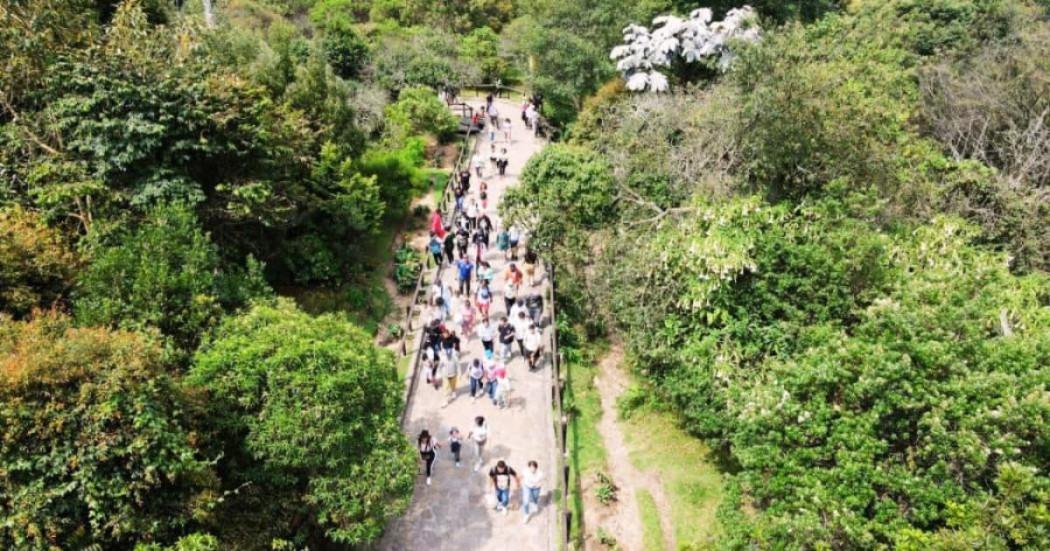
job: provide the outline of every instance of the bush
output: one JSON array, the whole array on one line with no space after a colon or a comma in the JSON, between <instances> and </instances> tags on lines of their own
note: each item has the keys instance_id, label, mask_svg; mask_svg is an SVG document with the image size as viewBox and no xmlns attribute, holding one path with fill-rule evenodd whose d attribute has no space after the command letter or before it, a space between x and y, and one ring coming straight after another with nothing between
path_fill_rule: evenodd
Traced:
<instances>
[{"instance_id":1,"label":"bush","mask_svg":"<svg viewBox=\"0 0 1050 551\"><path fill-rule=\"evenodd\" d=\"M387 520L405 509L410 498L416 471L414 452L398 427L402 389L391 353L373 346L371 336L333 315L310 317L284 298L273 305L259 305L240 316L228 318L198 352L187 381L209 392L210 417L222 438L214 439L222 471L231 473L224 482L232 489L243 488L224 503L225 510L246 519L246 525L226 527L229 531L253 526L252 539L267 544L274 537L293 537L299 541L315 541L322 536L333 542L357 545L377 538Z\"/></svg>"},{"instance_id":2,"label":"bush","mask_svg":"<svg viewBox=\"0 0 1050 551\"><path fill-rule=\"evenodd\" d=\"M0 440L0 546L10 549L46 549L57 545L72 548L123 548L140 539L165 540L191 520L191 515L205 513L195 508L205 503L194 499L209 470L205 462L199 461L182 416L184 398L167 373L160 346L140 334L96 328L76 328L69 319L57 314L44 314L28 323L0 319L0 419L4 420Z\"/></svg>"},{"instance_id":3,"label":"bush","mask_svg":"<svg viewBox=\"0 0 1050 551\"><path fill-rule=\"evenodd\" d=\"M76 255L70 251L58 232L47 227L37 215L17 207L12 207L0 210L0 310L19 318L27 315L34 308L47 306L62 298L70 286L78 261Z\"/></svg>"},{"instance_id":4,"label":"bush","mask_svg":"<svg viewBox=\"0 0 1050 551\"><path fill-rule=\"evenodd\" d=\"M458 128L458 120L432 90L424 87L413 87L401 91L397 101L386 108L386 115L389 135L398 143L402 143L407 137L415 135L432 135L445 142Z\"/></svg>"},{"instance_id":5,"label":"bush","mask_svg":"<svg viewBox=\"0 0 1050 551\"><path fill-rule=\"evenodd\" d=\"M235 308L253 298L270 292L261 274L261 266L250 260L246 268L223 266L218 249L198 226L195 215L183 206L163 206L151 211L148 218L136 229L114 235L116 243L110 246L103 241L95 243L92 262L78 278L74 306L77 322L86 325L108 325L131 329L157 328L183 351L193 350L203 332L215 324L226 308Z\"/></svg>"},{"instance_id":6,"label":"bush","mask_svg":"<svg viewBox=\"0 0 1050 551\"><path fill-rule=\"evenodd\" d=\"M404 212L412 196L425 190L426 178L423 169L425 149L423 139L416 137L405 139L401 148L374 148L366 152L356 163L356 170L366 176L375 177L380 195L390 215L397 216Z\"/></svg>"},{"instance_id":7,"label":"bush","mask_svg":"<svg viewBox=\"0 0 1050 551\"><path fill-rule=\"evenodd\" d=\"M425 262L420 259L420 253L416 251L406 244L402 244L395 252L394 258L395 260L394 279L399 292L403 294L407 294L413 291L416 287L419 275L424 268Z\"/></svg>"}]
</instances>

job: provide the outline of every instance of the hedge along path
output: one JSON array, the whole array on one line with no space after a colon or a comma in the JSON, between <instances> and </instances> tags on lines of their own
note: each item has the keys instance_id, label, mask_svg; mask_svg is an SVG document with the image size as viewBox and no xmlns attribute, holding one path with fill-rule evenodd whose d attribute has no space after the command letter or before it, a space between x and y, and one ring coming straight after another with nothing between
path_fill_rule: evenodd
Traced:
<instances>
[{"instance_id":1,"label":"hedge along path","mask_svg":"<svg viewBox=\"0 0 1050 551\"><path fill-rule=\"evenodd\" d=\"M543 550L556 548L556 503L550 491L558 477L554 471L556 449L551 408L550 304L544 304L544 360L541 367L531 374L518 351L507 366L512 388L510 407L501 410L484 397L472 402L465 373L460 376L455 399L444 408L445 388L436 389L425 382L425 374L419 372L417 384L407 398L404 431L414 444L420 431L426 429L442 443L433 470L432 485L427 486L423 475L418 476L411 505L403 516L389 523L378 548L386 550L447 549L476 550ZM521 120L521 104L498 98L495 103L502 119L511 118L511 143L504 142L502 132L497 132L496 147L508 149L509 168L501 179L493 163L487 162L480 181L472 168L469 198L478 199L479 181L488 182L488 209L484 209L496 228L490 239L491 248L484 257L497 273L491 287L494 293L490 313L494 328L505 311L503 296L503 271L508 263L495 245L496 234L504 227L496 209L505 191L516 183L527 160L545 146L545 140L534 137ZM540 512L523 525L519 491L512 491L510 512L497 514L487 502L491 490L487 472L501 458L522 475L530 459L538 462L544 477ZM482 467L474 473L474 450L466 436L478 415L486 417L490 431ZM483 358L483 349L477 336L462 338L460 360L464 367L475 358ZM463 435L462 466L456 468L446 441L450 427L457 427ZM535 292L546 293L549 283L541 263L537 265ZM453 290L458 289L456 269L446 266L441 279ZM487 129L476 142L487 160L490 146ZM484 108L484 99L469 102L476 108ZM525 296L529 290L525 281L518 295ZM519 247L519 269L524 246Z\"/></svg>"}]
</instances>

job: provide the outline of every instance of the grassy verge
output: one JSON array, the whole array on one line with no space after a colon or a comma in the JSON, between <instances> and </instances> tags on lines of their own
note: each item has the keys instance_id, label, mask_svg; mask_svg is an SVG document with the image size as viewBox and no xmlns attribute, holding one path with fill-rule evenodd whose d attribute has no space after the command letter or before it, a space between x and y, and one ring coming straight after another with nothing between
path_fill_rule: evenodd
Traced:
<instances>
[{"instance_id":1,"label":"grassy verge","mask_svg":"<svg viewBox=\"0 0 1050 551\"><path fill-rule=\"evenodd\" d=\"M602 413L600 397L594 385L594 379L597 369L596 360L604 349L599 346L587 343L580 348L562 347L565 353L567 382L564 397L566 409L571 413L567 437L570 471L569 492L569 505L573 516L572 537L575 542L582 542L583 534L582 527L585 520L584 502L581 488L583 481L594 477L598 471L605 470L606 452L597 425Z\"/></svg>"},{"instance_id":2,"label":"grassy verge","mask_svg":"<svg viewBox=\"0 0 1050 551\"><path fill-rule=\"evenodd\" d=\"M664 536L660 522L660 514L657 508L655 501L650 493L644 489L639 489L636 494L643 530L643 546L646 551L663 551Z\"/></svg>"},{"instance_id":3,"label":"grassy verge","mask_svg":"<svg viewBox=\"0 0 1050 551\"><path fill-rule=\"evenodd\" d=\"M673 414L648 405L631 412L629 419L622 422L632 462L641 470L655 472L663 485L670 507L671 522L679 549L709 548L719 537L721 529L716 516L716 512L722 498L722 477L709 454L708 446L679 428ZM643 507L642 519L648 534L650 521L659 526L659 516L648 518Z\"/></svg>"}]
</instances>

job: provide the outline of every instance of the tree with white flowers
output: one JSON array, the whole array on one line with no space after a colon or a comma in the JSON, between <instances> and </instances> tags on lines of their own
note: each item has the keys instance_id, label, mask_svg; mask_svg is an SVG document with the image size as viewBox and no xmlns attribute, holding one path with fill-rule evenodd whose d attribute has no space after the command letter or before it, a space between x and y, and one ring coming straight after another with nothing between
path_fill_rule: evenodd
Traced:
<instances>
[{"instance_id":1,"label":"tree with white flowers","mask_svg":"<svg viewBox=\"0 0 1050 551\"><path fill-rule=\"evenodd\" d=\"M670 14L653 18L654 31L639 25L630 25L623 29L624 44L613 48L609 57L617 61L617 69L623 74L628 90L664 92L670 88L670 81L666 73L675 72L675 66L703 63L718 70L726 70L734 57L730 45L734 41L756 42L761 35L754 10L749 6L729 10L723 21L713 21L713 11L707 7L693 10L686 20Z\"/></svg>"}]
</instances>

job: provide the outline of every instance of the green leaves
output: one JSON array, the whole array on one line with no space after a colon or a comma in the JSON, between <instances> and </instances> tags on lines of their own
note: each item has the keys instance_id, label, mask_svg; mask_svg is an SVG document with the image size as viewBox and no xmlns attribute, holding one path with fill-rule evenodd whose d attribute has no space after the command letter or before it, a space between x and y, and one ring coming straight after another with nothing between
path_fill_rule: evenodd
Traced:
<instances>
[{"instance_id":1,"label":"green leaves","mask_svg":"<svg viewBox=\"0 0 1050 551\"><path fill-rule=\"evenodd\" d=\"M297 310L290 302L282 300L271 306L258 305L243 315L228 319L199 351L188 380L207 389L212 397L212 410L225 437L228 466L240 465L241 473L227 481L231 484L249 483L268 492L291 492L290 508L311 518L309 525L298 527L305 534L317 529L336 541L358 544L376 537L386 519L406 508L414 480L413 451L401 433L397 421L401 405L401 388L390 353L373 347L370 337L359 329L330 315L313 318ZM278 535L294 526L280 525L265 528ZM234 499L231 507L247 507L248 501Z\"/></svg>"},{"instance_id":2,"label":"green leaves","mask_svg":"<svg viewBox=\"0 0 1050 551\"><path fill-rule=\"evenodd\" d=\"M432 90L424 87L413 87L401 91L397 101L386 108L387 130L395 144L403 143L406 138L415 135L432 135L442 140L447 139L458 127L458 120Z\"/></svg>"},{"instance_id":3,"label":"green leaves","mask_svg":"<svg viewBox=\"0 0 1050 551\"><path fill-rule=\"evenodd\" d=\"M174 511L191 512L208 467L197 458L181 412L185 400L165 371L161 349L148 338L131 332L74 328L68 318L49 313L29 322L0 321L0 419L4 428L0 438L0 545L9 548L49 548L53 545L123 547L138 539L168 537L182 520Z\"/></svg>"},{"instance_id":4,"label":"green leaves","mask_svg":"<svg viewBox=\"0 0 1050 551\"><path fill-rule=\"evenodd\" d=\"M136 230L116 236L119 242L107 247L99 246L89 266L78 278L75 307L77 321L86 325L103 325L134 329L157 328L183 351L194 349L201 334L216 322L226 308L235 307L270 291L259 273L248 273L236 267L223 269L217 248L197 225L196 217L184 207L170 206L153 210L148 220Z\"/></svg>"}]
</instances>

